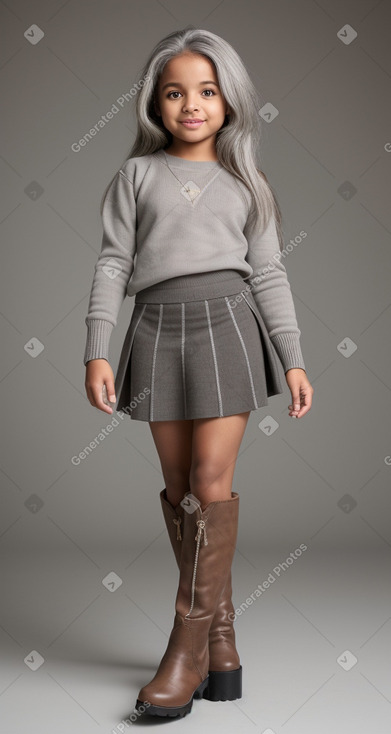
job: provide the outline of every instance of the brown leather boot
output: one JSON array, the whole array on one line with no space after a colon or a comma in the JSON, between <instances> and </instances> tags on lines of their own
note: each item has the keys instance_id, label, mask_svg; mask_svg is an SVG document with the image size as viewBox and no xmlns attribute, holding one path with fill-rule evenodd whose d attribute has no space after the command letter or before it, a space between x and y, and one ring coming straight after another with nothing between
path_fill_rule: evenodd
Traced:
<instances>
[{"instance_id":1,"label":"brown leather boot","mask_svg":"<svg viewBox=\"0 0 391 734\"><path fill-rule=\"evenodd\" d=\"M209 632L209 678L208 685L204 691L203 697L212 701L234 700L242 697L242 668L235 643L235 633L233 625L234 609L232 602L232 578L230 569L227 580L216 609ZM169 536L176 560L179 568L182 545L182 529L185 507L180 503L174 508L168 500L165 487L160 493L161 505ZM189 492L184 495L184 499Z\"/></svg>"},{"instance_id":2,"label":"brown leather boot","mask_svg":"<svg viewBox=\"0 0 391 734\"><path fill-rule=\"evenodd\" d=\"M239 496L233 492L229 500L210 502L202 512L199 505L193 513L184 512L183 522L179 582L176 599L174 624L167 647L154 678L140 690L135 709L143 708L148 714L162 716L183 716L191 711L194 697L201 697L208 684L209 654L209 631L219 600L230 570L235 549L237 535ZM142 705L148 702L147 709Z\"/></svg>"}]
</instances>

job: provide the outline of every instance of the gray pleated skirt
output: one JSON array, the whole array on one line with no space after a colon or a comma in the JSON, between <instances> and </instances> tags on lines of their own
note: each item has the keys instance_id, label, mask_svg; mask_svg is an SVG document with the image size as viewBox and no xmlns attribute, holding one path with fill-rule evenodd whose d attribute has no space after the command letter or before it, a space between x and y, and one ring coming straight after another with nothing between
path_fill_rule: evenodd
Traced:
<instances>
[{"instance_id":1,"label":"gray pleated skirt","mask_svg":"<svg viewBox=\"0 0 391 734\"><path fill-rule=\"evenodd\" d=\"M238 271L232 270L220 270L170 278L140 291L136 295L131 319L122 348L115 380L115 387L117 399L116 410L126 412L132 419L144 421L158 421L221 417L259 409L268 405L268 397L283 393L281 378L283 373L279 359L251 292Z\"/></svg>"}]
</instances>

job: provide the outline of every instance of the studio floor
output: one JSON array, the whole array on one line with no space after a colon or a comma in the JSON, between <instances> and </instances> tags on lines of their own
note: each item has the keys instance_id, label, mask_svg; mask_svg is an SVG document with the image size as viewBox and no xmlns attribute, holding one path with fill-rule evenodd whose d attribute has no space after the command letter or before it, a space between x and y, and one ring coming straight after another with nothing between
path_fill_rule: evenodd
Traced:
<instances>
[{"instance_id":1,"label":"studio floor","mask_svg":"<svg viewBox=\"0 0 391 734\"><path fill-rule=\"evenodd\" d=\"M147 548L128 557L110 555L106 570L92 568L91 559L43 551L17 556L3 552L1 561L3 585L0 627L1 655L0 686L0 708L1 730L14 734L97 734L117 734L141 726L169 726L177 732L216 732L250 734L368 734L389 734L391 723L391 606L389 550L383 552L336 550L330 554L306 547L299 555L294 548L260 554L260 548L236 551L233 566L234 605L238 615L234 626L243 669L243 698L228 703L194 699L192 712L182 719L131 715L139 689L151 679L165 649L172 622L177 569L164 531Z\"/></svg>"}]
</instances>

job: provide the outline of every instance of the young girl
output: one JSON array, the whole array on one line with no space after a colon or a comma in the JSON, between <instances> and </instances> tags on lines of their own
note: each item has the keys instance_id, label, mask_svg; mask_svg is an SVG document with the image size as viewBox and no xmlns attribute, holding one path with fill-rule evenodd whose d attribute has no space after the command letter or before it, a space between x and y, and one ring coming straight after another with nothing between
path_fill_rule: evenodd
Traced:
<instances>
[{"instance_id":1,"label":"young girl","mask_svg":"<svg viewBox=\"0 0 391 734\"><path fill-rule=\"evenodd\" d=\"M268 406L268 397L283 393L278 362L282 365L292 398L288 415L301 419L311 408L313 389L306 376L292 294L280 253L283 246L279 206L264 174L259 169L260 123L258 95L239 56L225 40L206 30L186 29L172 33L157 44L143 70L137 104L137 136L129 156L109 184L102 206L103 235L102 248L95 269L86 321L88 332L85 354L87 398L94 407L112 414L107 398L134 420L148 421L161 464L165 487L160 494L163 515L179 569L174 621L168 645L153 679L140 690L135 708L157 716L182 716L191 711L194 696L226 701L241 697L241 662L234 641L231 567L237 536L239 495L231 490L235 464L250 412ZM108 359L109 340L125 295L135 296L134 308L121 353L115 381Z\"/></svg>"}]
</instances>

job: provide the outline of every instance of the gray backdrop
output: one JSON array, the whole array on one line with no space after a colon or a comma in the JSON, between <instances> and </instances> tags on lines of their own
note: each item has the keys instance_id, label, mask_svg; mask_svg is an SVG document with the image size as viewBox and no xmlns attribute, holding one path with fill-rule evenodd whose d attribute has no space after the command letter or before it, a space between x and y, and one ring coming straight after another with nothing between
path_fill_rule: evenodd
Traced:
<instances>
[{"instance_id":1,"label":"gray backdrop","mask_svg":"<svg viewBox=\"0 0 391 734\"><path fill-rule=\"evenodd\" d=\"M385 732L390 719L391 683L389 672L390 618L391 478L390 279L390 168L391 164L389 2L376 0L186 1L12 0L0 3L1 42L2 153L1 384L2 403L0 557L3 594L0 613L0 711L9 731L120 732L140 687L153 676L171 628L177 572L162 519L158 494L164 485L149 426L124 416L84 460L73 460L113 419L92 407L85 396L83 359L89 291L101 241L100 197L130 149L136 131L133 101L117 101L139 81L138 73L152 46L167 33L190 24L215 32L231 43L242 57L272 119L264 122L263 167L279 198L284 217L285 244L295 243L285 261L296 307L307 374L315 390L312 411L299 421L289 418L290 391L271 399L268 407L251 414L236 467L233 489L240 493L240 526L233 568L235 607L243 606L236 623L246 682L243 699L222 704L199 701L178 728L230 731L290 732ZM111 342L111 365L115 370L135 299L125 299ZM119 109L91 141L77 152L71 148L115 105ZM254 604L243 602L271 573L275 581Z\"/></svg>"}]
</instances>

